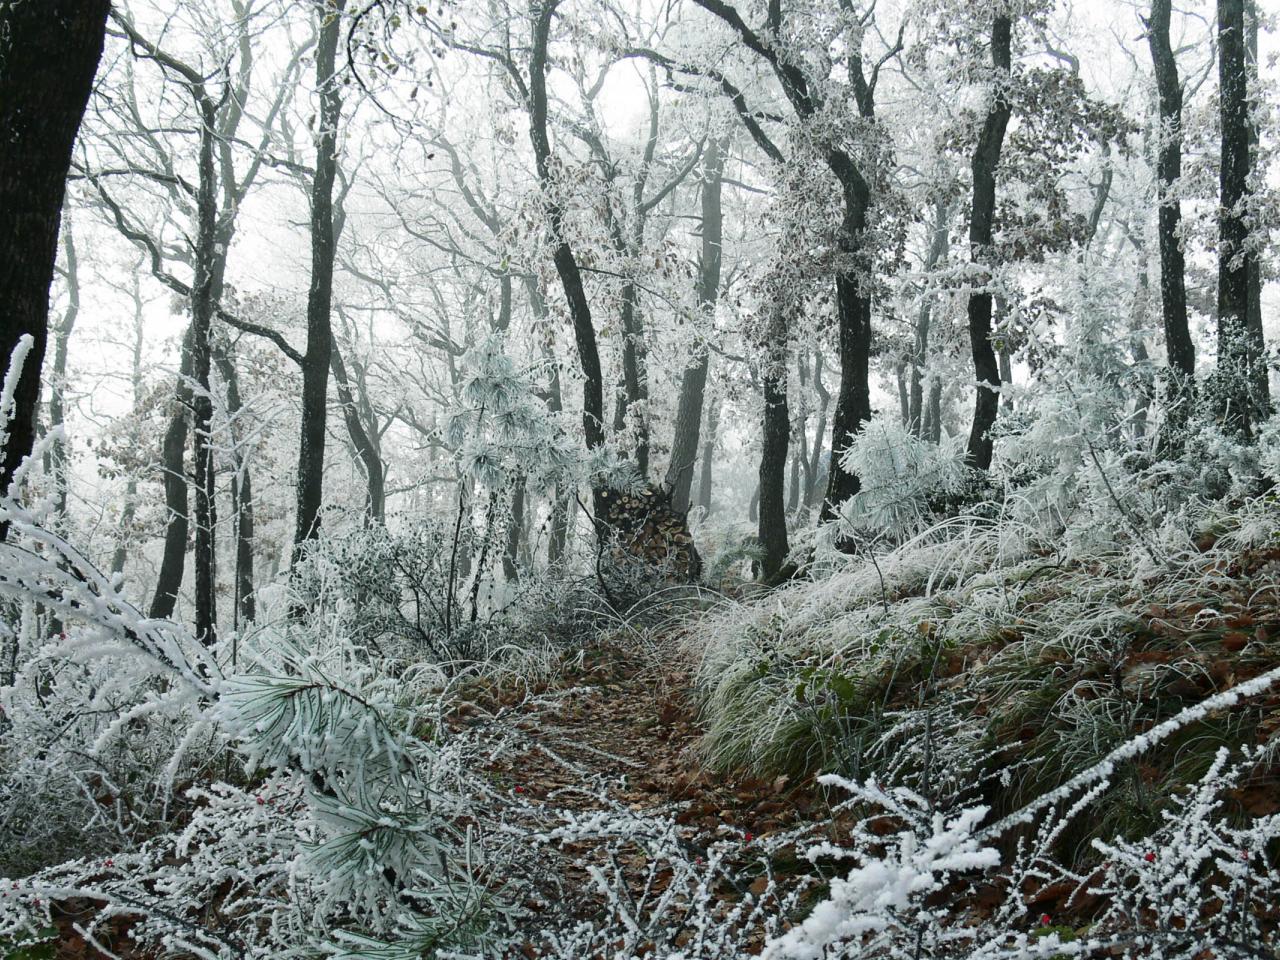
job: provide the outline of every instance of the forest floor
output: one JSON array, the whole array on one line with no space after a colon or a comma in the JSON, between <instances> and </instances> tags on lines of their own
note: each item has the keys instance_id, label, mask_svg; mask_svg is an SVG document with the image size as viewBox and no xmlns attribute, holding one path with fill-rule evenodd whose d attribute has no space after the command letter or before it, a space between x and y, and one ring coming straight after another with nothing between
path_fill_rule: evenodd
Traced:
<instances>
[{"instance_id":1,"label":"forest floor","mask_svg":"<svg viewBox=\"0 0 1280 960\"><path fill-rule=\"evenodd\" d=\"M493 810L502 810L507 832L543 834L568 821L625 810L641 821L674 824L682 851L699 862L712 843L740 842L739 866L759 858L759 840L802 824L831 824L832 811L812 776L796 783L784 776L770 780L716 773L706 767L699 747L702 732L691 674L694 666L680 651L676 635L634 635L605 641L561 662L550 678L531 684L521 679L472 683L445 720L452 733L482 745L488 769L476 771L488 797L477 797L477 819L492 820ZM589 867L617 870L629 895L660 892L668 877L660 866L654 873L642 829L633 844L611 845L601 840L545 845L526 878L533 896L523 905L530 914L560 921L598 919L607 908L606 896L590 876ZM54 909L59 936L53 956L62 960L96 960L112 955L133 960L151 957L131 944L127 921L115 926L109 955L96 949L76 930L94 911L90 902L69 901ZM755 892L748 881L736 890L731 887L717 891L729 903ZM550 956L529 942L526 957Z\"/></svg>"},{"instance_id":2,"label":"forest floor","mask_svg":"<svg viewBox=\"0 0 1280 960\"><path fill-rule=\"evenodd\" d=\"M835 826L825 790L811 777L795 783L784 775L767 781L744 774L721 774L706 767L700 746L702 731L689 663L672 635L605 642L565 662L557 677L534 687L495 685L459 706L448 722L457 731L476 726L491 727L496 739L488 774L496 791L509 793L516 811L510 821L530 830L548 830L571 819L581 822L599 814L628 810L638 818L674 824L680 850L697 863L713 843L740 843L742 852L732 859L746 878L736 891L729 883L716 893L730 903L759 892L752 884L750 863L761 858L763 839L807 825ZM559 900L528 901L531 911L554 910L560 918L591 920L607 909L606 894L591 877L589 867L622 882L631 898L660 893L670 876L639 833L634 843L620 847L601 840L565 843L558 851L547 848L546 869L557 874L549 885L561 889ZM529 944L526 956L547 956Z\"/></svg>"}]
</instances>

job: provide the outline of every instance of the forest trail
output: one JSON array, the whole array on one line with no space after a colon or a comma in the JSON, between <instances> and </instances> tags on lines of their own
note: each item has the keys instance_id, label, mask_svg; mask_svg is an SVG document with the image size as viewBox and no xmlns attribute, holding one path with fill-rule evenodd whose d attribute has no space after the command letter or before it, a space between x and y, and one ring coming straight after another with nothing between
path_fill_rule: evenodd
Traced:
<instances>
[{"instance_id":1,"label":"forest trail","mask_svg":"<svg viewBox=\"0 0 1280 960\"><path fill-rule=\"evenodd\" d=\"M690 668L669 636L655 642L640 637L634 645L614 641L585 651L568 663L552 682L528 689L493 688L463 704L448 721L454 729L486 727L494 731L491 765L486 772L495 792L506 794L512 808L510 823L532 831L549 831L570 820L585 822L598 813L625 811L635 816L637 830L632 842L612 843L601 837L546 847L545 874L536 882L559 891L558 900L526 904L532 909L564 910L586 921L601 912L606 896L588 870L593 864L623 883L632 897L664 887L667 877L653 840L670 824L684 853L697 863L713 843L741 844L741 854L731 858L739 867L761 857L760 839L829 817L831 811L812 777L796 784L783 775L768 781L740 773L724 774L707 768L699 746L702 732ZM731 902L749 891L729 887L718 892Z\"/></svg>"},{"instance_id":2,"label":"forest trail","mask_svg":"<svg viewBox=\"0 0 1280 960\"><path fill-rule=\"evenodd\" d=\"M615 642L584 651L552 682L525 690L501 689L463 703L450 722L455 727L498 721L510 723L490 771L497 785L525 803L551 809L591 810L602 802L624 805L636 812L672 814L696 836L722 836L734 832L755 838L792 825L813 806L813 781L796 786L783 776L771 781L713 771L705 767L699 747L702 732L690 669L665 643L629 649ZM495 693L499 703L485 705Z\"/></svg>"}]
</instances>

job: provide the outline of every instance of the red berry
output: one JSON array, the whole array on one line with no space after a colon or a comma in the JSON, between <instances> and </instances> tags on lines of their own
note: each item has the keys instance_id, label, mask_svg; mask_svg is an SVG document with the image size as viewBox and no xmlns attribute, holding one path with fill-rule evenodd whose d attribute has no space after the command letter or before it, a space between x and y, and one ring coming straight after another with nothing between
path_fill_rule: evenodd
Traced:
<instances>
[{"instance_id":1,"label":"red berry","mask_svg":"<svg viewBox=\"0 0 1280 960\"><path fill-rule=\"evenodd\" d=\"M514 793L521 794L525 792L525 788L520 785L514 786Z\"/></svg>"},{"instance_id":2,"label":"red berry","mask_svg":"<svg viewBox=\"0 0 1280 960\"><path fill-rule=\"evenodd\" d=\"M1045 913L1040 916L1040 925L1045 927L1049 926L1051 922L1051 918L1049 914Z\"/></svg>"},{"instance_id":3,"label":"red berry","mask_svg":"<svg viewBox=\"0 0 1280 960\"><path fill-rule=\"evenodd\" d=\"M1144 860L1149 863L1154 862L1157 858L1155 852L1147 852L1144 857Z\"/></svg>"},{"instance_id":4,"label":"red berry","mask_svg":"<svg viewBox=\"0 0 1280 960\"><path fill-rule=\"evenodd\" d=\"M103 862L105 867L109 868L113 866L113 861L110 857Z\"/></svg>"},{"instance_id":5,"label":"red berry","mask_svg":"<svg viewBox=\"0 0 1280 960\"><path fill-rule=\"evenodd\" d=\"M260 796L256 796L256 803L259 805L264 805L265 801L263 797L259 795Z\"/></svg>"},{"instance_id":6,"label":"red berry","mask_svg":"<svg viewBox=\"0 0 1280 960\"><path fill-rule=\"evenodd\" d=\"M744 836L745 842L751 842L754 838L753 832L747 831Z\"/></svg>"}]
</instances>

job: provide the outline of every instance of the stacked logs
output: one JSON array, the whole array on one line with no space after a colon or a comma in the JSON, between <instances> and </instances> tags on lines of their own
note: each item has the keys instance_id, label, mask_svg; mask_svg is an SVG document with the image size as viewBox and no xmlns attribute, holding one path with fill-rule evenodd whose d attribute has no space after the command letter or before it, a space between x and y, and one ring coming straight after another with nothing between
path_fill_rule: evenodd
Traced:
<instances>
[{"instance_id":1,"label":"stacked logs","mask_svg":"<svg viewBox=\"0 0 1280 960\"><path fill-rule=\"evenodd\" d=\"M701 578L702 564L687 523L687 515L671 508L669 493L650 487L637 492L603 490L599 495L601 514L599 518L610 530L618 560L626 559L639 560L649 567L666 571L668 576L681 582L695 582Z\"/></svg>"}]
</instances>

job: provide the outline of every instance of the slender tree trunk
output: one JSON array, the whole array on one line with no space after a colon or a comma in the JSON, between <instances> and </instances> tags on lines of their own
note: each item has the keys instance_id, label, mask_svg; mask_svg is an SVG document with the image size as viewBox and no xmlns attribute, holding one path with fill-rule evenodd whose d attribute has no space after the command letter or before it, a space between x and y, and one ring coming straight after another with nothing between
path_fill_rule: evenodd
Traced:
<instances>
[{"instance_id":1,"label":"slender tree trunk","mask_svg":"<svg viewBox=\"0 0 1280 960\"><path fill-rule=\"evenodd\" d=\"M68 298L68 305L55 335L49 410L49 428L52 432L62 427L65 421L68 345L80 308L80 290L77 252L72 231L67 227L63 232ZM69 493L69 457L65 436L54 440L47 456L46 469L53 475L56 489L56 509L60 522L64 522L67 514Z\"/></svg>"},{"instance_id":2,"label":"slender tree trunk","mask_svg":"<svg viewBox=\"0 0 1280 960\"><path fill-rule=\"evenodd\" d=\"M852 438L871 415L869 381L869 364L872 332L870 295L868 291L869 260L863 237L870 200L870 189L848 159L842 154L831 162L843 186L844 212L839 242L841 266L836 278L836 289L840 374L832 423L832 450L826 495L820 516L821 523L834 519L839 505L857 493L860 485L857 476L843 469L841 458Z\"/></svg>"},{"instance_id":3,"label":"slender tree trunk","mask_svg":"<svg viewBox=\"0 0 1280 960\"><path fill-rule=\"evenodd\" d=\"M669 465L664 485L671 495L672 508L681 513L688 512L694 468L698 453L705 389L709 366L709 351L702 346L691 365L685 369L682 376ZM724 165L724 148L720 141L712 139L703 160L703 176L701 190L701 247L697 288L698 303L705 322L710 323L713 319L721 277L723 221L721 200Z\"/></svg>"},{"instance_id":4,"label":"slender tree trunk","mask_svg":"<svg viewBox=\"0 0 1280 960\"><path fill-rule=\"evenodd\" d=\"M149 614L151 618L172 619L184 576L186 551L190 525L188 490L185 457L192 400L191 388L193 325L188 330L183 340L180 365L174 397L170 404L170 419L161 446L161 464L166 514L163 552Z\"/></svg>"},{"instance_id":5,"label":"slender tree trunk","mask_svg":"<svg viewBox=\"0 0 1280 960\"><path fill-rule=\"evenodd\" d=\"M603 380L596 335L577 260L564 229L564 212L559 201L553 198L550 142L548 131L546 76L550 28L559 0L541 0L533 27L529 74L530 112L530 131L539 181L547 195L548 230L554 246L553 261L566 296L583 378L583 431L588 450L595 450L604 444L603 413ZM597 514L602 515L598 487L595 492Z\"/></svg>"},{"instance_id":6,"label":"slender tree trunk","mask_svg":"<svg viewBox=\"0 0 1280 960\"><path fill-rule=\"evenodd\" d=\"M1259 344L1264 344L1261 305L1262 273L1260 257L1256 253L1247 261L1247 328L1253 340ZM1259 25L1259 14L1257 0L1246 0L1246 54L1248 62L1248 83L1253 84L1259 79L1260 63L1258 55ZM1249 167L1251 174L1256 170L1259 159L1260 130L1258 122L1251 116L1248 126L1249 142ZM1269 374L1264 363L1258 373L1258 380L1255 389L1266 396L1269 408Z\"/></svg>"},{"instance_id":7,"label":"slender tree trunk","mask_svg":"<svg viewBox=\"0 0 1280 960\"><path fill-rule=\"evenodd\" d=\"M55 267L59 226L73 144L82 119L103 48L108 0L44 0L0 4L0 167L0 329L0 365L7 365L22 336L31 336L33 343L18 377L14 398L14 415L0 459L0 494L7 490L21 462L30 454L34 443L42 366L47 342L49 294ZM8 523L0 523L0 542L7 536Z\"/></svg>"},{"instance_id":8,"label":"slender tree trunk","mask_svg":"<svg viewBox=\"0 0 1280 960\"><path fill-rule=\"evenodd\" d=\"M193 427L192 431L195 498L194 576L196 638L207 645L216 642L216 555L215 472L211 439L212 399L210 390L212 321L215 310L215 273L218 262L224 259L217 247L216 177L214 156L215 112L213 104L202 89L196 89L196 99L201 108L202 128L200 132L199 183L197 198L198 227L195 254L195 270L192 288L191 357Z\"/></svg>"},{"instance_id":9,"label":"slender tree trunk","mask_svg":"<svg viewBox=\"0 0 1280 960\"><path fill-rule=\"evenodd\" d=\"M1252 437L1258 425L1268 416L1270 404L1267 368L1259 312L1250 309L1251 290L1250 276L1257 253L1249 247L1248 207L1251 166L1251 126L1248 99L1248 44L1245 26L1245 0L1217 0L1221 141L1218 294L1218 413L1246 437ZM1254 330L1249 320L1256 313L1260 324Z\"/></svg>"},{"instance_id":10,"label":"slender tree trunk","mask_svg":"<svg viewBox=\"0 0 1280 960\"><path fill-rule=\"evenodd\" d=\"M385 469L374 433L374 425L362 419L338 345L334 342L330 360L332 373L346 428L366 479L366 518L381 525L385 522L386 499L385 486Z\"/></svg>"},{"instance_id":11,"label":"slender tree trunk","mask_svg":"<svg viewBox=\"0 0 1280 960\"><path fill-rule=\"evenodd\" d=\"M758 533L762 552L761 578L767 582L773 582L782 571L789 550L787 532L785 502L785 473L790 427L787 393L786 338L782 307L775 305L770 322L765 361L762 366L763 396L764 403L761 456L759 468L759 510Z\"/></svg>"},{"instance_id":12,"label":"slender tree trunk","mask_svg":"<svg viewBox=\"0 0 1280 960\"><path fill-rule=\"evenodd\" d=\"M514 481L511 504L511 515L507 528L503 556L504 578L511 583L519 579L521 562L520 557L521 536L524 528L525 514L526 487L524 476L517 476Z\"/></svg>"},{"instance_id":13,"label":"slender tree trunk","mask_svg":"<svg viewBox=\"0 0 1280 960\"><path fill-rule=\"evenodd\" d=\"M808 471L810 478L810 486L806 493L805 503L812 506L817 494L817 486L820 475L820 467L831 397L829 390L825 386L822 378L824 363L824 357L821 351L816 351L813 370L814 388L819 397L819 407L817 425L813 435L814 439L810 450Z\"/></svg>"},{"instance_id":14,"label":"slender tree trunk","mask_svg":"<svg viewBox=\"0 0 1280 960\"><path fill-rule=\"evenodd\" d=\"M1130 329L1130 354L1137 374L1139 386L1135 399L1133 415L1133 439L1140 442L1146 438L1148 415L1151 398L1149 371L1150 358L1145 341L1145 317L1150 285L1145 248L1138 246L1139 269Z\"/></svg>"},{"instance_id":15,"label":"slender tree trunk","mask_svg":"<svg viewBox=\"0 0 1280 960\"><path fill-rule=\"evenodd\" d=\"M236 367L228 348L219 345L214 352L214 360L225 385L227 412L232 424L231 432L233 447L232 461L233 471L230 481L231 502L234 519L235 568L234 572L236 628L256 620L256 606L254 572L254 551L255 525L251 469L239 446L239 431L235 426L243 409Z\"/></svg>"},{"instance_id":16,"label":"slender tree trunk","mask_svg":"<svg viewBox=\"0 0 1280 960\"><path fill-rule=\"evenodd\" d=\"M969 238L973 263L984 266L990 263L995 203L995 175L1011 110L1007 88L1011 74L1011 18L1005 14L993 18L991 33L992 62L995 69L993 99L972 159L973 191ZM988 288L971 293L968 303L969 335L977 385L973 419L965 457L971 467L984 471L990 467L992 456L991 428L997 417L1001 379L991 339L992 327L992 293Z\"/></svg>"},{"instance_id":17,"label":"slender tree trunk","mask_svg":"<svg viewBox=\"0 0 1280 960\"><path fill-rule=\"evenodd\" d=\"M132 353L131 376L133 407L136 411L141 405L143 389L142 378L142 353L144 338L143 305L139 276L136 270L132 275L132 297L134 305L134 337ZM137 478L131 474L127 481L117 543L111 560L110 571L113 576L123 574L126 561L131 527L136 514L137 494Z\"/></svg>"},{"instance_id":18,"label":"slender tree trunk","mask_svg":"<svg viewBox=\"0 0 1280 960\"><path fill-rule=\"evenodd\" d=\"M632 281L624 282L621 297L621 316L623 332L623 387L619 394L619 405L615 423L618 429L624 429L629 418L634 418L636 429L635 447L636 469L642 480L648 481L650 442L648 418L648 380L645 368L646 356L643 327L638 314L638 289Z\"/></svg>"},{"instance_id":19,"label":"slender tree trunk","mask_svg":"<svg viewBox=\"0 0 1280 960\"><path fill-rule=\"evenodd\" d=\"M704 517L710 515L712 507L714 453L717 437L720 415L720 402L718 397L713 394L712 400L707 406L707 431L703 441L701 454L697 504L701 509Z\"/></svg>"},{"instance_id":20,"label":"slender tree trunk","mask_svg":"<svg viewBox=\"0 0 1280 960\"><path fill-rule=\"evenodd\" d=\"M908 357L900 356L894 364L894 373L898 399L901 425L905 428L909 428L910 422L910 401L907 380Z\"/></svg>"},{"instance_id":21,"label":"slender tree trunk","mask_svg":"<svg viewBox=\"0 0 1280 960\"><path fill-rule=\"evenodd\" d=\"M787 491L786 512L790 515L797 515L800 505L801 480L800 475L800 464L803 457L803 450L800 446L799 437L804 431L805 425L799 422L790 441L798 449L789 457L789 477Z\"/></svg>"},{"instance_id":22,"label":"slender tree trunk","mask_svg":"<svg viewBox=\"0 0 1280 960\"><path fill-rule=\"evenodd\" d=\"M940 378L934 377L930 381L929 397L924 419L924 434L926 439L935 444L940 443L942 426L941 418L942 383Z\"/></svg>"},{"instance_id":23,"label":"slender tree trunk","mask_svg":"<svg viewBox=\"0 0 1280 960\"><path fill-rule=\"evenodd\" d=\"M928 352L934 297L932 291L926 287L921 294L921 301L916 321L914 347L911 359L911 374L909 392L909 427L916 437L924 436L924 370L928 361ZM950 240L948 227L949 205L945 199L940 199L935 202L933 233L925 262L925 272L931 271L948 252Z\"/></svg>"},{"instance_id":24,"label":"slender tree trunk","mask_svg":"<svg viewBox=\"0 0 1280 960\"><path fill-rule=\"evenodd\" d=\"M1158 239L1161 269L1160 281L1162 322L1168 362L1169 391L1165 430L1162 441L1167 451L1174 452L1181 449L1186 422L1194 410L1195 347L1189 331L1185 282L1185 260L1181 242L1181 205L1175 191L1181 175L1182 136L1182 89L1170 40L1171 0L1153 0L1148 27L1148 40L1153 62L1158 96L1159 130L1157 140Z\"/></svg>"},{"instance_id":25,"label":"slender tree trunk","mask_svg":"<svg viewBox=\"0 0 1280 960\"><path fill-rule=\"evenodd\" d=\"M333 191L337 170L337 131L342 109L341 86L336 75L336 54L341 31L340 18L347 0L315 0L321 25L316 52L316 82L320 100L316 147L316 165L311 194L311 277L307 309L308 338L303 367L302 422L297 477L297 502L293 562L299 561L304 545L318 536L322 503L328 384L333 352L331 320L335 243Z\"/></svg>"}]
</instances>

